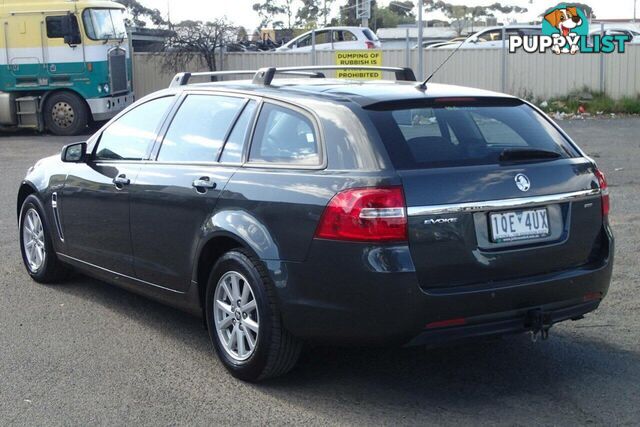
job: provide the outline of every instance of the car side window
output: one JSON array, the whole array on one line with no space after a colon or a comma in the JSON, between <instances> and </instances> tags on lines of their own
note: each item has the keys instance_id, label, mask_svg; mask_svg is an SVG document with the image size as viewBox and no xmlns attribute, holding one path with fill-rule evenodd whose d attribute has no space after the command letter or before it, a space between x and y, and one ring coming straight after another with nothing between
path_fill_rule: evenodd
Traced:
<instances>
[{"instance_id":1,"label":"car side window","mask_svg":"<svg viewBox=\"0 0 640 427\"><path fill-rule=\"evenodd\" d=\"M235 124L233 129L227 141L224 146L222 155L219 161L226 163L240 163L242 159L242 153L246 136L248 132L258 103L252 99L245 107Z\"/></svg>"},{"instance_id":2,"label":"car side window","mask_svg":"<svg viewBox=\"0 0 640 427\"><path fill-rule=\"evenodd\" d=\"M141 160L145 157L156 136L161 120L173 101L174 97L170 96L151 100L134 108L109 125L102 133L95 152L95 160Z\"/></svg>"},{"instance_id":3,"label":"car side window","mask_svg":"<svg viewBox=\"0 0 640 427\"><path fill-rule=\"evenodd\" d=\"M213 95L188 95L175 115L163 140L157 160L167 162L193 161L212 162L216 161L224 140L237 116L246 102L245 98Z\"/></svg>"},{"instance_id":4,"label":"car side window","mask_svg":"<svg viewBox=\"0 0 640 427\"><path fill-rule=\"evenodd\" d=\"M250 151L249 162L290 164L295 165L320 165L319 143L315 129L310 119L300 112L278 105L266 103L260 112Z\"/></svg>"},{"instance_id":5,"label":"car side window","mask_svg":"<svg viewBox=\"0 0 640 427\"><path fill-rule=\"evenodd\" d=\"M345 30L334 30L333 33L333 41L334 43L345 42L357 41L357 37L354 34L349 31Z\"/></svg>"}]
</instances>

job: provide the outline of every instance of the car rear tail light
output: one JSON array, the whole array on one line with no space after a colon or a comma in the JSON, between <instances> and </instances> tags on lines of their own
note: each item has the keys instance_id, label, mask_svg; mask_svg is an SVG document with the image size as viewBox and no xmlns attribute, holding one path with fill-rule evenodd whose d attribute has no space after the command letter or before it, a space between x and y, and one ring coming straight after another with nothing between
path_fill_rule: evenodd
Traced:
<instances>
[{"instance_id":1,"label":"car rear tail light","mask_svg":"<svg viewBox=\"0 0 640 427\"><path fill-rule=\"evenodd\" d=\"M374 42L370 41L365 41L365 43L367 47L367 49L374 49L375 47L375 46Z\"/></svg>"},{"instance_id":2,"label":"car rear tail light","mask_svg":"<svg viewBox=\"0 0 640 427\"><path fill-rule=\"evenodd\" d=\"M427 329L431 329L447 327L458 326L462 326L466 324L466 319L464 318L453 318L455 319L450 319L441 321L437 321L429 323L424 327Z\"/></svg>"},{"instance_id":3,"label":"car rear tail light","mask_svg":"<svg viewBox=\"0 0 640 427\"><path fill-rule=\"evenodd\" d=\"M407 217L403 191L401 187L378 187L376 188L356 188L343 191L335 195L330 201L322 215L314 237L325 239L348 241L375 242L392 241L407 241Z\"/></svg>"},{"instance_id":4,"label":"car rear tail light","mask_svg":"<svg viewBox=\"0 0 640 427\"><path fill-rule=\"evenodd\" d=\"M603 216L608 216L610 209L610 201L608 185L605 176L602 171L596 169L595 174L598 180L599 186L601 191L602 207L602 212Z\"/></svg>"}]
</instances>

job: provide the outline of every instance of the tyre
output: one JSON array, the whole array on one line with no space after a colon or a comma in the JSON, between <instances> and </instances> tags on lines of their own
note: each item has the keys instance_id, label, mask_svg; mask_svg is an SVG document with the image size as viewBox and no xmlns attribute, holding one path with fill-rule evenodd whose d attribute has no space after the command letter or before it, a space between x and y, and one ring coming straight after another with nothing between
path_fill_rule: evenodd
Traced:
<instances>
[{"instance_id":1,"label":"tyre","mask_svg":"<svg viewBox=\"0 0 640 427\"><path fill-rule=\"evenodd\" d=\"M241 249L237 249L226 253L218 260L212 270L208 283L206 297L206 317L209 334L218 357L231 374L240 379L253 382L284 374L294 367L300 354L301 343L282 327L280 314L276 304L273 286L263 265L249 252Z\"/></svg>"},{"instance_id":2,"label":"tyre","mask_svg":"<svg viewBox=\"0 0 640 427\"><path fill-rule=\"evenodd\" d=\"M50 95L46 100L43 112L45 124L48 130L56 135L68 136L71 135L77 135L81 133L86 129L89 118L89 113L87 105L81 97L71 92L57 92Z\"/></svg>"},{"instance_id":3,"label":"tyre","mask_svg":"<svg viewBox=\"0 0 640 427\"><path fill-rule=\"evenodd\" d=\"M68 269L58 259L53 248L51 230L48 226L44 214L44 210L41 203L34 195L30 195L25 200L20 211L19 236L22 258L28 273L34 280L40 283L52 283L60 281L68 276Z\"/></svg>"}]
</instances>

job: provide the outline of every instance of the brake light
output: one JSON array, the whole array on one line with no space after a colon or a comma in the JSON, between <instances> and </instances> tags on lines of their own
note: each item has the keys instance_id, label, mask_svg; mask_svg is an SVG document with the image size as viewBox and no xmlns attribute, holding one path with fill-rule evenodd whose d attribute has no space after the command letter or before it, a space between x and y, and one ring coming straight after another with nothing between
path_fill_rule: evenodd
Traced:
<instances>
[{"instance_id":1,"label":"brake light","mask_svg":"<svg viewBox=\"0 0 640 427\"><path fill-rule=\"evenodd\" d=\"M407 241L407 218L403 191L401 187L378 187L376 188L356 188L343 191L335 195L330 201L322 215L314 237L325 239L348 241L378 242L387 241Z\"/></svg>"},{"instance_id":2,"label":"brake light","mask_svg":"<svg viewBox=\"0 0 640 427\"><path fill-rule=\"evenodd\" d=\"M445 320L432 322L427 324L425 327L426 329L430 329L447 327L458 326L462 326L466 324L466 319L464 318L453 318L455 319L451 319Z\"/></svg>"},{"instance_id":3,"label":"brake light","mask_svg":"<svg viewBox=\"0 0 640 427\"><path fill-rule=\"evenodd\" d=\"M365 41L365 42L367 49L374 49L375 47L375 46L374 42L370 41Z\"/></svg>"},{"instance_id":4,"label":"brake light","mask_svg":"<svg viewBox=\"0 0 640 427\"><path fill-rule=\"evenodd\" d=\"M601 196L602 212L603 216L608 216L610 209L610 199L608 185L604 173L598 169L596 169L595 174L598 180L599 185L601 192Z\"/></svg>"}]
</instances>

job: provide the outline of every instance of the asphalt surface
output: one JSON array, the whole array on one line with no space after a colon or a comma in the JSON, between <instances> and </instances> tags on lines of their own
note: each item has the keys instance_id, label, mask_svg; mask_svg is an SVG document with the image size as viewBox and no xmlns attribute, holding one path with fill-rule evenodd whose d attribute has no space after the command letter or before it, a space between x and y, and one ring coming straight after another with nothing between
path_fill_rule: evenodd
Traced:
<instances>
[{"instance_id":1,"label":"asphalt surface","mask_svg":"<svg viewBox=\"0 0 640 427\"><path fill-rule=\"evenodd\" d=\"M640 261L640 118L559 122L608 174L612 196L612 221L617 239L616 263L610 293L599 309L584 320L554 326L549 341L533 343L525 336L435 349L307 349L297 368L284 378L256 385L242 383L229 376L214 356L201 320L82 275L63 285L44 286L31 281L25 272L19 255L15 201L17 188L28 167L40 158L57 152L64 143L79 139L23 134L0 137L0 415L0 425L245 424L496 424L509 425L640 424Z\"/></svg>"}]
</instances>

